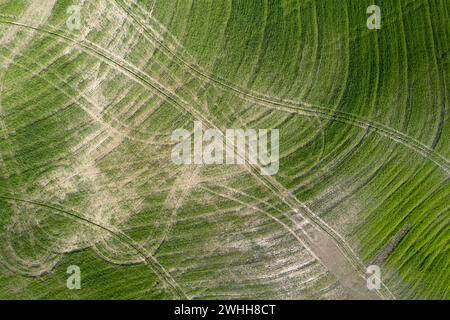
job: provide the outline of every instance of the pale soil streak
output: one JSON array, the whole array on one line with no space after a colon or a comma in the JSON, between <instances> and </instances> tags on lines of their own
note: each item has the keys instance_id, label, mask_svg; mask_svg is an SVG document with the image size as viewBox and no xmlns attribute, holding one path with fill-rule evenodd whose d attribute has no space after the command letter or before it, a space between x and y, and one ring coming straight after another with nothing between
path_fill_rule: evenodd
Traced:
<instances>
[{"instance_id":1,"label":"pale soil streak","mask_svg":"<svg viewBox=\"0 0 450 320\"><path fill-rule=\"evenodd\" d=\"M96 117L101 117L101 113L104 109L107 103L99 87L99 84L104 81L107 77L108 72L101 76L101 78L98 77L98 69L100 64L98 63L97 65L97 75L88 87L82 91L87 93L87 95L80 93L81 96L91 104L95 108L89 108L95 110ZM108 154L124 140L122 139L112 138L105 132L103 141L101 141L95 146L90 148L91 150L87 153L95 152L98 147L105 144L109 144L105 152L100 152L98 156L90 156L90 158L94 159L102 157L102 154ZM140 34L136 34L129 39L125 50L121 51L119 56L126 56L130 52L132 45L136 41L136 37ZM107 37L111 40L118 35L113 32L109 32ZM93 133L91 137L87 137L81 145L85 143L90 143L90 139L98 133ZM98 21L98 19L92 22L91 28L95 28ZM90 77L96 70L92 70L89 74L89 78L86 74L86 80L90 80ZM81 39L85 39L89 31L86 31L81 37ZM125 132L124 132L127 137L131 130L131 128ZM88 172L90 167L83 166ZM110 126L105 126L107 130ZM146 142L146 147L149 145ZM80 173L78 170L76 172ZM119 30L111 30L115 31Z\"/></svg>"},{"instance_id":2,"label":"pale soil streak","mask_svg":"<svg viewBox=\"0 0 450 320\"><path fill-rule=\"evenodd\" d=\"M19 18L18 22L27 24L31 24L37 27L43 24L47 21L51 14L54 6L57 0L48 0L44 1L40 0L32 0L30 4L28 5L26 10ZM28 46L33 36L32 34L27 33L20 38L19 41L15 41L16 37L16 31L18 30L13 27L9 27L7 30L2 32L2 36L0 39L0 43L7 45L14 41L15 45L14 50L13 48L12 58L18 53ZM0 69L8 67L9 63L4 64L0 65Z\"/></svg>"},{"instance_id":3,"label":"pale soil streak","mask_svg":"<svg viewBox=\"0 0 450 320\"><path fill-rule=\"evenodd\" d=\"M346 292L351 289L347 287L349 284L340 274L335 267L330 267L327 263L328 261L322 259L322 252L319 251L319 255L317 255L317 248L312 246L308 240L309 236L303 228L299 228L293 229L282 221L270 213L256 206L247 203L239 199L229 195L214 191L207 187L201 186L200 188L208 192L224 198L231 200L255 211L262 213L279 224L299 242L309 255L308 260L311 261L317 261L337 278L341 284L345 286L347 290ZM359 292L352 292L348 295L352 298L374 298L374 296L361 296ZM320 276L320 274L314 273L302 283L304 285ZM297 268L298 272L301 274L306 270L301 270ZM298 235L296 231L301 231L299 232L304 235ZM289 217L285 214L283 215L289 219ZM354 273L349 276L354 277ZM322 275L327 274L324 271ZM292 268L296 268L295 264ZM353 268L348 269L353 271ZM354 286L353 282L351 286ZM357 286L360 283L356 283Z\"/></svg>"},{"instance_id":4,"label":"pale soil streak","mask_svg":"<svg viewBox=\"0 0 450 320\"><path fill-rule=\"evenodd\" d=\"M123 136L128 139L133 140L147 144L148 143L154 143L149 139L142 139L134 138L129 134L134 130L127 125L116 118L110 117L113 122L117 123L123 130L116 129L115 127L108 123L103 119L102 112L104 108L100 107L100 104L105 105L104 99L101 98L101 95L95 94L89 90L81 91L78 96L74 98L73 102L80 106L91 118L108 128L117 134ZM46 80L40 73L36 73L35 75L45 80L50 84L68 96L71 96L55 83ZM9 64L12 63L18 65L13 59L15 55L17 55L22 48L17 47L12 56L4 60ZM131 49L131 42L129 44L119 57L115 54L116 57L122 58L128 54ZM81 35L78 41L84 41L90 43L86 38L89 31L88 29L84 34ZM84 106L77 101L80 97L89 103L89 108ZM75 89L60 76L56 75L58 80L72 88ZM29 16L28 18L20 19L17 23L21 24L23 19L26 23L31 19ZM45 70L46 66L39 64L34 60L33 63ZM104 76L96 82L97 86L103 80L104 80L106 76ZM38 24L35 23L28 26L38 29ZM64 51L67 55L71 47L69 47ZM55 61L64 55L56 57L51 61ZM31 39L31 34L27 33L27 37ZM114 33L109 33L110 37L114 37ZM27 58L32 61L32 59L23 55L20 56ZM129 41L133 41L135 37L131 37ZM13 25L9 29L14 30ZM93 24L92 28L95 28L95 24ZM84 93L85 92L89 93L89 96ZM93 85L92 89L95 89Z\"/></svg>"},{"instance_id":5,"label":"pale soil streak","mask_svg":"<svg viewBox=\"0 0 450 320\"><path fill-rule=\"evenodd\" d=\"M256 206L250 205L236 198L212 190L206 187L201 187L205 190L217 195L234 201L255 210L263 213L280 224L299 241L315 260L320 261L338 280L343 287L344 298L357 299L377 299L376 293L371 292L363 285L365 278L358 279L358 275L355 272L354 265L350 263L346 257L340 253L341 249L338 246L325 232L316 229L310 223L310 221L299 224L294 221L294 224L303 236L297 235L296 230L294 230L280 220L264 210ZM304 227L307 225L311 227L309 231ZM288 219L293 220L284 214Z\"/></svg>"},{"instance_id":6,"label":"pale soil streak","mask_svg":"<svg viewBox=\"0 0 450 320\"><path fill-rule=\"evenodd\" d=\"M112 118L110 119L126 129L120 130L113 126L109 122L105 121L101 113L101 110L92 99L82 92L80 92L77 96L73 96L54 82L49 80L41 74L36 74L36 76L50 84L53 87L71 99L70 103L78 105L81 109L87 113L93 120L99 123L106 128L107 128L118 136L123 137L123 139L127 139L145 144L155 144L155 142L151 139L145 139L135 138L130 134L134 129L122 123L118 119ZM27 68L13 60L8 58L5 59L23 69L27 70ZM73 87L58 75L54 74L60 81L73 89ZM84 101L88 102L90 108L79 102L79 98L83 98ZM161 144L164 142L160 142L156 144ZM20 56L28 58L23 55Z\"/></svg>"},{"instance_id":7,"label":"pale soil streak","mask_svg":"<svg viewBox=\"0 0 450 320\"><path fill-rule=\"evenodd\" d=\"M269 203L270 199L270 198L265 199L261 199L253 196L241 190L218 183L215 184L215 185L230 191L233 193L237 193L254 200L258 202L255 204L257 204L261 203L273 209L282 214L286 214L285 213L284 211ZM303 225L303 224L307 224L309 222L307 220L302 218L297 222Z\"/></svg>"},{"instance_id":8,"label":"pale soil streak","mask_svg":"<svg viewBox=\"0 0 450 320\"><path fill-rule=\"evenodd\" d=\"M304 247L308 249L313 256L323 263L340 282L344 287L350 298L358 299L377 298L377 294L368 290L365 284L364 278L365 267L351 248L339 234L317 216L274 178L270 176L261 176L255 173L260 171L259 167L251 164L244 158L249 173L258 181L270 190L286 204L298 215L303 219L307 220L313 228L307 232L305 226L300 229L305 237L303 239L296 235L296 233L280 220L270 215L274 219L293 235ZM204 119L201 115L196 115L205 123L218 130L208 119ZM301 226L291 217L285 216L298 227ZM330 259L329 251L333 252L334 259ZM393 297L388 288L384 286L388 293ZM254 207L255 210L262 211L258 208ZM243 204L239 199L235 200ZM195 117L196 113L194 110L193 114ZM381 292L376 292L381 295Z\"/></svg>"},{"instance_id":9,"label":"pale soil streak","mask_svg":"<svg viewBox=\"0 0 450 320\"><path fill-rule=\"evenodd\" d=\"M89 86L89 88L80 91L67 82L58 74L53 73L58 80L78 92L78 95L74 97L72 102L78 104L91 118L117 134L131 140L147 143L153 142L150 139L146 140L134 138L129 135L134 130L116 118L114 117L108 117L115 123L120 127L122 127L121 130L117 129L106 121L104 119L102 112L106 103L104 96L97 89L98 85L107 77L104 75L100 78L96 78ZM43 76L41 72L38 72L34 75L45 80L54 87L64 93L69 97L71 97L70 95L55 83L47 80L47 78ZM78 102L79 98L83 98L89 105L89 107L85 106ZM44 71L47 67L34 62L37 65ZM59 56L52 60L55 61L63 56ZM24 55L20 55L30 60L32 59ZM20 66L17 62L12 62ZM88 80L91 79L84 77Z\"/></svg>"},{"instance_id":10,"label":"pale soil streak","mask_svg":"<svg viewBox=\"0 0 450 320\"><path fill-rule=\"evenodd\" d=\"M178 39L171 34L160 22L153 18L151 14L135 1L131 1L133 5L140 9L145 14L145 18L153 22L153 26L145 20L140 21L146 26L139 29L140 34L158 50L160 50L161 41L162 42L168 37L176 44L171 47L171 50L182 50L184 54L193 59L192 57L178 40ZM166 65L160 63L157 59L153 59L152 62L168 72L165 76L169 78L181 88L184 83L169 70ZM211 116L209 108L207 107L207 103L201 103L195 93L189 89L183 88L183 91L190 95L190 98L203 107L202 111ZM123 9L121 5L119 5L113 1L107 1L110 3L117 9L113 12L126 19L129 20L129 16L123 13ZM149 38L147 34L147 27L151 30L153 37ZM152 10L156 1L156 0L152 3ZM189 82L189 78L188 80L184 80L185 83ZM154 29L159 27L160 31Z\"/></svg>"},{"instance_id":11,"label":"pale soil streak","mask_svg":"<svg viewBox=\"0 0 450 320\"><path fill-rule=\"evenodd\" d=\"M173 73L167 66L156 59L151 59L155 57L154 56L155 51L159 50L159 42L149 39L145 34L144 29L140 30L136 29L139 35L143 36L154 46L154 50L152 55L143 60L144 62L148 60L153 64L157 65L160 69L166 72L164 75L166 81L176 86L175 93L179 88L188 94L190 98L200 105L204 105L199 101L197 95L189 89L182 88L191 79L183 79L183 82L173 74ZM110 6L111 11L115 16L116 19L124 21L125 20L129 20L127 16L123 15L122 11L119 7L115 6ZM172 38L175 43L177 48L182 48L181 44L178 41L175 37L172 37L168 30L166 30L161 24L157 25L162 29L165 34ZM148 24L148 26L154 33L158 35L160 42L164 39L163 35L162 35L155 30ZM140 121L142 122L152 114L155 110L150 110L150 114L141 116L144 120ZM146 12L138 3L134 2L133 5L135 5L142 10ZM203 111L209 114L209 108L204 107ZM149 13L149 15L145 17L155 22L156 23ZM120 55L120 58L126 59L126 55ZM98 43L91 43L92 46L99 45ZM54 31L61 31L56 28L53 28ZM115 54L116 52L114 49L114 53L109 51L110 54ZM131 45L125 48L131 48ZM139 66L140 65L136 64L140 71ZM113 8L119 9L114 11ZM147 24L146 20L143 22ZM88 42L88 40L84 39Z\"/></svg>"},{"instance_id":12,"label":"pale soil streak","mask_svg":"<svg viewBox=\"0 0 450 320\"><path fill-rule=\"evenodd\" d=\"M37 277L43 275L42 269L49 270L53 269L57 264L59 260L59 254L54 254L49 252L44 256L40 257L40 259L32 258L23 258L19 256L11 246L8 238L2 238L2 242L3 242L1 254L0 265L1 265L11 272L18 274L25 275L32 277Z\"/></svg>"},{"instance_id":13,"label":"pale soil streak","mask_svg":"<svg viewBox=\"0 0 450 320\"><path fill-rule=\"evenodd\" d=\"M311 233L313 237L313 240L305 240L311 248L320 258L320 260L336 277L344 288L346 298L353 299L377 299L377 295L373 292L368 290L366 286L366 279L361 275L355 273L354 265L341 253L341 249L333 239L329 235L322 231L316 230L312 230Z\"/></svg>"},{"instance_id":14,"label":"pale soil streak","mask_svg":"<svg viewBox=\"0 0 450 320\"><path fill-rule=\"evenodd\" d=\"M197 186L199 182L200 174L200 167L196 166L193 168L187 166L177 179L170 190L169 194L165 202L165 206L171 209L172 213L169 219L167 228L163 236L153 251L156 253L164 243L171 234L176 221L178 210L182 207L185 200L189 195Z\"/></svg>"},{"instance_id":15,"label":"pale soil streak","mask_svg":"<svg viewBox=\"0 0 450 320\"><path fill-rule=\"evenodd\" d=\"M96 186L101 176L93 160L89 161L88 159L94 159L102 156L102 154L108 153L122 143L124 139L123 137L110 137L109 130L106 130L102 139L95 145L91 145L90 150L87 151L88 158L83 157L81 162L75 170L78 174L82 181L88 182L92 186ZM104 195L99 199L105 199L101 201L98 199L92 201L92 205L95 209L96 217L95 219L107 224L114 213L114 203L119 203L115 200L115 196L104 194L104 190L97 190ZM57 194L60 199L64 199L65 195L76 190L75 186L76 182L70 178L75 176L71 174L74 172L63 169L63 171L54 171L51 175L59 181L59 188L64 187L64 189L60 189ZM104 147L101 151L100 147L106 145L106 152ZM100 155L96 156L92 153L97 153L100 152ZM110 126L105 125L106 129L110 128ZM123 218L125 218L121 215L114 215ZM67 178L61 180L65 175ZM110 214L105 215L106 211ZM56 87L56 83L52 85ZM41 184L45 184L44 180ZM148 145L148 140L145 144ZM73 100L76 102L77 98ZM106 210L108 208L111 210ZM78 238L75 234L74 236Z\"/></svg>"},{"instance_id":16,"label":"pale soil streak","mask_svg":"<svg viewBox=\"0 0 450 320\"><path fill-rule=\"evenodd\" d=\"M98 86L102 81L106 79L108 73L105 73L100 79L96 79L91 83L90 88L83 90L89 93L89 96L93 96L94 101L91 100L90 102L95 105L99 105L98 112L104 109L107 103L100 89ZM119 54L121 58L127 56L137 39L140 33L138 33L126 41L129 43L125 43L125 49L118 52L115 50L116 54ZM113 139L112 144L110 142L106 152L101 152L104 154L110 153L113 149L122 143L123 139ZM110 32L109 35L110 40L113 40L114 36L116 35L115 32ZM131 177L123 184L125 184L132 180L133 177ZM101 157L101 153L99 156L93 156L92 155L93 159ZM93 21L93 27L91 28L95 28L95 21ZM145 150L149 144L145 143ZM82 37L85 42L86 35ZM102 141L99 145L105 144ZM131 131L131 127L127 133L127 134ZM92 151L97 150L94 147ZM123 45L123 43L119 43L119 45ZM110 139L106 136L106 140ZM96 67L99 68L99 63ZM106 41L103 38L102 41Z\"/></svg>"},{"instance_id":17,"label":"pale soil streak","mask_svg":"<svg viewBox=\"0 0 450 320\"><path fill-rule=\"evenodd\" d=\"M213 190L204 186L199 187L208 192L221 197L225 199L228 199L240 204L241 205L262 213L282 226L287 231L296 239L300 242L305 249L309 252L311 256L320 261L320 260L316 255L297 234L296 231L291 228L286 224L282 221L268 212L256 206L247 203L239 199ZM304 229L300 229L301 232L304 233Z\"/></svg>"}]
</instances>

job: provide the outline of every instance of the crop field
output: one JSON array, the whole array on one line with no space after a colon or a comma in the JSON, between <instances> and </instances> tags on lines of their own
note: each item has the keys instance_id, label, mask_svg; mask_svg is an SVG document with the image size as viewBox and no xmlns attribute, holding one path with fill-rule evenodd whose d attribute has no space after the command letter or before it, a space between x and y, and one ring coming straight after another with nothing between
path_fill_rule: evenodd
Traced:
<instances>
[{"instance_id":1,"label":"crop field","mask_svg":"<svg viewBox=\"0 0 450 320\"><path fill-rule=\"evenodd\" d=\"M450 2L446 0L0 0L0 299L450 299ZM180 164L172 161L174 131L181 128L191 132L198 121L207 129L279 129L279 170L273 175L260 174L261 165L247 160L239 164ZM380 29L367 28L371 4L381 8ZM379 266L381 283L376 289L368 287L368 266ZM74 265L80 272L80 286L74 289L68 285Z\"/></svg>"}]
</instances>

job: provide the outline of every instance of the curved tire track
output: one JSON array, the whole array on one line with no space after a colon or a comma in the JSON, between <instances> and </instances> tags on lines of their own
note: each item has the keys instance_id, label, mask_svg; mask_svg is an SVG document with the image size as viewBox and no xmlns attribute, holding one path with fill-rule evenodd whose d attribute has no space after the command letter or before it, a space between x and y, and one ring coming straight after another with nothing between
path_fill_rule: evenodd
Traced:
<instances>
[{"instance_id":1,"label":"curved tire track","mask_svg":"<svg viewBox=\"0 0 450 320\"><path fill-rule=\"evenodd\" d=\"M8 200L30 204L46 208L77 221L81 222L105 231L118 239L135 251L143 258L149 267L158 277L161 281L169 286L169 290L178 298L183 299L187 299L186 295L178 284L169 273L157 260L154 256L146 252L144 248L134 242L135 241L119 230L113 230L98 223L92 221L73 212L56 207L56 206L11 196L0 195L0 199Z\"/></svg>"}]
</instances>

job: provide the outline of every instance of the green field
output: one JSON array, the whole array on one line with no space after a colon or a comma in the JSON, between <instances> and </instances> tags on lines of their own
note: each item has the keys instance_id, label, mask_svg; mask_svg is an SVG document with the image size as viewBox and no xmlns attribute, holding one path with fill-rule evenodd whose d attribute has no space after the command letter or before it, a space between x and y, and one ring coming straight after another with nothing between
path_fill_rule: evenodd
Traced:
<instances>
[{"instance_id":1,"label":"green field","mask_svg":"<svg viewBox=\"0 0 450 320\"><path fill-rule=\"evenodd\" d=\"M81 0L0 0L0 299L344 299L367 298L402 299L450 299L450 105L450 2L446 0ZM222 131L231 128L278 128L280 132L280 169L275 176L261 176L253 165L177 165L171 161L172 131L182 127L192 131L195 120ZM366 267L373 263L381 267L382 288L366 291ZM368 30L366 9L374 3L381 8L381 30ZM73 264L81 269L81 290L67 289L67 268ZM69 6L80 6L80 28L68 28Z\"/></svg>"}]
</instances>

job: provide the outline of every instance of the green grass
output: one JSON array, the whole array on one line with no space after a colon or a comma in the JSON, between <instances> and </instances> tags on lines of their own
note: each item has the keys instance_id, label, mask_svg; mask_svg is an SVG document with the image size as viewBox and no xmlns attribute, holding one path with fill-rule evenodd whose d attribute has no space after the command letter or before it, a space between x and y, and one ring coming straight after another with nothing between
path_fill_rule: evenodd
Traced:
<instances>
[{"instance_id":1,"label":"green grass","mask_svg":"<svg viewBox=\"0 0 450 320\"><path fill-rule=\"evenodd\" d=\"M263 0L259 1L202 0L198 1L120 0L87 2L82 9L82 30L66 29L67 9L74 2L57 0L42 23L21 20L29 2L0 0L0 34L0 299L165 299L177 297L167 281L177 284L184 295L194 299L242 298L298 298L331 299L340 297L343 285L325 263L318 261L296 237L304 238L301 216L292 211L280 192L274 192L241 166L178 166L170 161L170 134L177 128L192 129L197 112L219 128L280 128L280 171L272 178L337 232L367 266L407 224L412 226L381 266L383 282L398 299L449 299L449 200L448 165L450 128L448 106L450 23L448 2L439 0L376 0L382 11L382 30L372 31L366 27L368 1ZM82 290L66 289L67 266L78 265L82 271ZM171 278L165 278L136 248L154 257ZM417 143L427 148L428 156L417 151ZM34 28L13 26L5 21L23 23ZM1 40L6 33L12 41Z\"/></svg>"}]
</instances>

